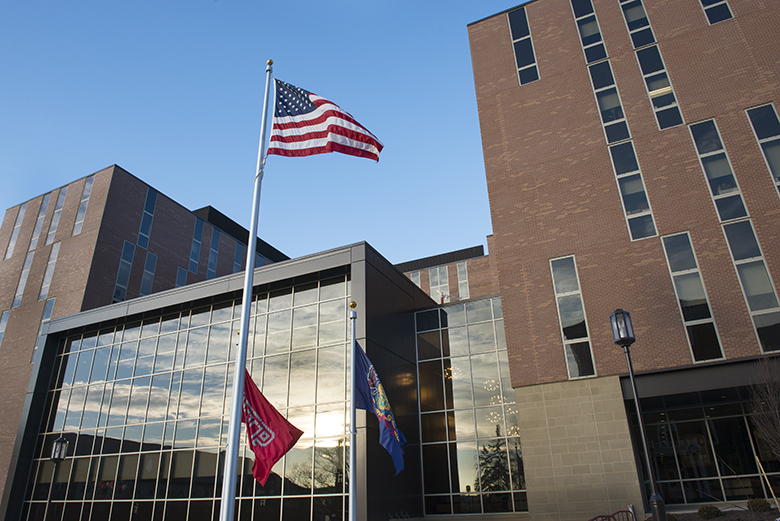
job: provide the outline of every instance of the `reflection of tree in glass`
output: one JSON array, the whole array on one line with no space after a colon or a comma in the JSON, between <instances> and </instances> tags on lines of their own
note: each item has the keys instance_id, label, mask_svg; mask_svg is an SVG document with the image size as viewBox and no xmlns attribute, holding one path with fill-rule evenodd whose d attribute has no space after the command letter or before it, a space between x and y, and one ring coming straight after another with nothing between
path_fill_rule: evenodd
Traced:
<instances>
[{"instance_id":1,"label":"reflection of tree in glass","mask_svg":"<svg viewBox=\"0 0 780 521\"><path fill-rule=\"evenodd\" d=\"M478 454L478 478L474 480L475 490L488 491L503 491L511 489L506 447L506 439L502 438L498 438L487 443L480 448ZM500 425L496 425L496 437L501 436L501 432Z\"/></svg>"},{"instance_id":2,"label":"reflection of tree in glass","mask_svg":"<svg viewBox=\"0 0 780 521\"><path fill-rule=\"evenodd\" d=\"M314 488L322 491L328 491L339 492L343 489L344 473L344 465L343 440L338 440L338 445L335 447L315 447L314 472Z\"/></svg>"}]
</instances>

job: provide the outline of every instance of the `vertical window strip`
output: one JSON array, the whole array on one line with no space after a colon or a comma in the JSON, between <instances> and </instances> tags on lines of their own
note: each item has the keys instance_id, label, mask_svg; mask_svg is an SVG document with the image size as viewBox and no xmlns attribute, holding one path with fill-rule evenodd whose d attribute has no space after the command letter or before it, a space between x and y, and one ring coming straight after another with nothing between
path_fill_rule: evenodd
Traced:
<instances>
[{"instance_id":1,"label":"vertical window strip","mask_svg":"<svg viewBox=\"0 0 780 521\"><path fill-rule=\"evenodd\" d=\"M656 44L636 51L636 55L642 74L647 92L660 130L683 124L683 118L659 49Z\"/></svg>"},{"instance_id":2,"label":"vertical window strip","mask_svg":"<svg viewBox=\"0 0 780 521\"><path fill-rule=\"evenodd\" d=\"M459 295L459 299L468 299L469 297L468 275L466 262L458 262L457 265L458 287Z\"/></svg>"},{"instance_id":3,"label":"vertical window strip","mask_svg":"<svg viewBox=\"0 0 780 521\"><path fill-rule=\"evenodd\" d=\"M185 269L181 267L179 267L177 271L177 275L176 280L175 287L180 287L186 285L187 276L188 270Z\"/></svg>"},{"instance_id":4,"label":"vertical window strip","mask_svg":"<svg viewBox=\"0 0 780 521\"><path fill-rule=\"evenodd\" d=\"M61 243L61 242L53 243L45 272L39 296L38 300L45 300L48 296L49 291Z\"/></svg>"},{"instance_id":5,"label":"vertical window strip","mask_svg":"<svg viewBox=\"0 0 780 521\"><path fill-rule=\"evenodd\" d=\"M51 298L46 301L41 321L41 326L39 330L39 333L31 359L31 363L35 363L38 352L41 352L46 337L43 333L43 325L51 320L55 299Z\"/></svg>"},{"instance_id":6,"label":"vertical window strip","mask_svg":"<svg viewBox=\"0 0 780 521\"><path fill-rule=\"evenodd\" d=\"M158 256L150 252L147 252L142 279L140 291L141 296L149 295L152 291L154 278L156 269L156 265Z\"/></svg>"},{"instance_id":7,"label":"vertical window strip","mask_svg":"<svg viewBox=\"0 0 780 521\"><path fill-rule=\"evenodd\" d=\"M704 175L721 222L747 217L748 214L741 191L734 173L727 153L723 145L715 120L708 120L688 126L690 131Z\"/></svg>"},{"instance_id":8,"label":"vertical window strip","mask_svg":"<svg viewBox=\"0 0 780 521\"><path fill-rule=\"evenodd\" d=\"M43 225L51 196L50 192L44 196L39 212L36 223L30 243L28 251L32 251L36 249L38 244Z\"/></svg>"},{"instance_id":9,"label":"vertical window strip","mask_svg":"<svg viewBox=\"0 0 780 521\"><path fill-rule=\"evenodd\" d=\"M643 178L634 149L632 140L609 147L610 155L623 207L628 229L632 240L637 240L657 235L652 210L646 192Z\"/></svg>"},{"instance_id":10,"label":"vertical window strip","mask_svg":"<svg viewBox=\"0 0 780 521\"><path fill-rule=\"evenodd\" d=\"M563 343L568 374L570 379L594 376L595 372L587 324L574 256L550 260L551 272Z\"/></svg>"},{"instance_id":11,"label":"vertical window strip","mask_svg":"<svg viewBox=\"0 0 780 521\"><path fill-rule=\"evenodd\" d=\"M200 219L196 219L191 250L189 265L189 271L197 274L200 254L203 228L203 221Z\"/></svg>"},{"instance_id":12,"label":"vertical window strip","mask_svg":"<svg viewBox=\"0 0 780 521\"><path fill-rule=\"evenodd\" d=\"M10 312L9 310L3 312L0 316L0 347L2 347L2 342L5 330L7 325L8 319Z\"/></svg>"},{"instance_id":13,"label":"vertical window strip","mask_svg":"<svg viewBox=\"0 0 780 521\"><path fill-rule=\"evenodd\" d=\"M728 3L727 0L699 0L710 25L733 18L733 15Z\"/></svg>"},{"instance_id":14,"label":"vertical window strip","mask_svg":"<svg viewBox=\"0 0 780 521\"><path fill-rule=\"evenodd\" d=\"M207 270L207 279L211 279L215 277L218 257L220 236L220 231L215 228L212 232Z\"/></svg>"},{"instance_id":15,"label":"vertical window strip","mask_svg":"<svg viewBox=\"0 0 780 521\"><path fill-rule=\"evenodd\" d=\"M519 83L523 85L538 80L539 76L531 35L525 8L523 7L507 13L507 17L512 41Z\"/></svg>"},{"instance_id":16,"label":"vertical window strip","mask_svg":"<svg viewBox=\"0 0 780 521\"><path fill-rule=\"evenodd\" d=\"M13 254L25 213L26 213L27 203L25 203L20 206L14 226L4 258L5 260L10 259Z\"/></svg>"},{"instance_id":17,"label":"vertical window strip","mask_svg":"<svg viewBox=\"0 0 780 521\"><path fill-rule=\"evenodd\" d=\"M89 200L94 179L94 175L86 179L80 202L72 235L75 236L80 234L82 229Z\"/></svg>"},{"instance_id":18,"label":"vertical window strip","mask_svg":"<svg viewBox=\"0 0 780 521\"><path fill-rule=\"evenodd\" d=\"M624 18L634 49L637 49L655 42L656 41L648 18L645 11L641 0L620 0L622 10Z\"/></svg>"},{"instance_id":19,"label":"vertical window strip","mask_svg":"<svg viewBox=\"0 0 780 521\"><path fill-rule=\"evenodd\" d=\"M67 186L60 189L51 223L48 232L45 245L53 244L58 226L67 191Z\"/></svg>"},{"instance_id":20,"label":"vertical window strip","mask_svg":"<svg viewBox=\"0 0 780 521\"><path fill-rule=\"evenodd\" d=\"M438 302L443 303L450 302L448 279L448 271L447 266L441 266L429 269L430 283L430 296Z\"/></svg>"},{"instance_id":21,"label":"vertical window strip","mask_svg":"<svg viewBox=\"0 0 780 521\"><path fill-rule=\"evenodd\" d=\"M698 362L723 358L722 350L716 325L712 314L708 296L703 281L697 259L692 246L688 232L663 237L662 241L680 312L687 333L689 345L694 361Z\"/></svg>"},{"instance_id":22,"label":"vertical window strip","mask_svg":"<svg viewBox=\"0 0 780 521\"><path fill-rule=\"evenodd\" d=\"M157 197L157 191L152 188L148 188L145 204L138 236L137 245L147 250L149 246L150 237Z\"/></svg>"},{"instance_id":23,"label":"vertical window strip","mask_svg":"<svg viewBox=\"0 0 780 521\"><path fill-rule=\"evenodd\" d=\"M15 296L12 306L14 308L18 307L21 303L22 298L29 274L34 254L34 252L29 252L26 257L20 277Z\"/></svg>"},{"instance_id":24,"label":"vertical window strip","mask_svg":"<svg viewBox=\"0 0 780 521\"><path fill-rule=\"evenodd\" d=\"M120 302L125 300L127 295L127 290L129 282L133 259L135 251L135 245L125 240L120 261L114 290L113 297L113 302Z\"/></svg>"},{"instance_id":25,"label":"vertical window strip","mask_svg":"<svg viewBox=\"0 0 780 521\"><path fill-rule=\"evenodd\" d=\"M243 262L244 254L244 248L243 244L237 242L235 249L233 267L233 273L237 273L242 271Z\"/></svg>"},{"instance_id":26,"label":"vertical window strip","mask_svg":"<svg viewBox=\"0 0 780 521\"><path fill-rule=\"evenodd\" d=\"M588 66L593 89L604 131L607 144L616 143L631 138L630 133L622 107L621 101L612 72L610 62L607 60Z\"/></svg>"},{"instance_id":27,"label":"vertical window strip","mask_svg":"<svg viewBox=\"0 0 780 521\"><path fill-rule=\"evenodd\" d=\"M590 64L601 60L607 58L607 54L593 6L591 0L571 0L571 4L581 43L586 63Z\"/></svg>"},{"instance_id":28,"label":"vertical window strip","mask_svg":"<svg viewBox=\"0 0 780 521\"><path fill-rule=\"evenodd\" d=\"M773 182L780 193L780 121L772 103L747 110L747 114L750 121L757 141L762 151L765 161Z\"/></svg>"}]
</instances>

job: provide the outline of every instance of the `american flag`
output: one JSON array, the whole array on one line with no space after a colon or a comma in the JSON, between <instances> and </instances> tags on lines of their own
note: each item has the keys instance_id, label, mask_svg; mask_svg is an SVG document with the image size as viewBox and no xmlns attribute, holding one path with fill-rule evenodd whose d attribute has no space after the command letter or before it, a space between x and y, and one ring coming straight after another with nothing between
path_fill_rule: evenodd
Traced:
<instances>
[{"instance_id":1,"label":"american flag","mask_svg":"<svg viewBox=\"0 0 780 521\"><path fill-rule=\"evenodd\" d=\"M305 90L275 79L275 108L269 147L267 153L285 156L304 156L324 153L337 152L377 160L383 146L379 140L348 113L330 101Z\"/></svg>"}]
</instances>

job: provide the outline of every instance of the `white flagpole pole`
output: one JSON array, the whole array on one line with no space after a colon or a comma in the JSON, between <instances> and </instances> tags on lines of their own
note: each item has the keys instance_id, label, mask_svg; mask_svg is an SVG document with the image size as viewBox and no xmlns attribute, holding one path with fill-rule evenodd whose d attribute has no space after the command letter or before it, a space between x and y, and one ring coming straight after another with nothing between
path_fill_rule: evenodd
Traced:
<instances>
[{"instance_id":1,"label":"white flagpole pole","mask_svg":"<svg viewBox=\"0 0 780 521\"><path fill-rule=\"evenodd\" d=\"M356 321L357 315L355 309L358 305L351 301L349 317L351 321L351 349L350 390L350 403L351 413L350 426L349 489L349 521L356 521L356 493L357 489L356 456L357 449L356 410L356 404L355 400L356 396L356 356L357 352L356 331Z\"/></svg>"},{"instance_id":2,"label":"white flagpole pole","mask_svg":"<svg viewBox=\"0 0 780 521\"><path fill-rule=\"evenodd\" d=\"M237 467L241 425L241 414L242 410L248 334L253 288L253 274L255 265L260 196L265 160L267 118L269 93L271 82L273 60L268 60L267 64L260 140L257 163L251 219L247 248L247 255L239 338L239 347L236 354L229 424L229 431L223 477L223 484L220 509L220 521L233 521L235 510Z\"/></svg>"}]
</instances>

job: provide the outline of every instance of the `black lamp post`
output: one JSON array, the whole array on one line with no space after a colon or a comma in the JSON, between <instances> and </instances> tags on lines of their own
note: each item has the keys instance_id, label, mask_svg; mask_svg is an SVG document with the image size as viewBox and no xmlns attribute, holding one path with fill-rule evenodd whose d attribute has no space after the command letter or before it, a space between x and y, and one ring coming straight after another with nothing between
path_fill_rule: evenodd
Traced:
<instances>
[{"instance_id":1,"label":"black lamp post","mask_svg":"<svg viewBox=\"0 0 780 521\"><path fill-rule=\"evenodd\" d=\"M643 421L630 354L629 346L635 342L634 330L629 312L617 308L610 316L610 320L614 343L623 347L626 357L635 405L642 439L644 446L645 458L652 490L650 501L651 510L654 521L666 521L665 503L662 497L658 492L655 480L653 476L653 470L650 456L649 445L645 432Z\"/></svg>"},{"instance_id":2,"label":"black lamp post","mask_svg":"<svg viewBox=\"0 0 780 521\"><path fill-rule=\"evenodd\" d=\"M68 441L62 437L58 437L52 444L50 459L54 464L54 469L52 479L52 489L54 486L54 481L56 478L58 466L65 459L67 455ZM48 518L51 504L51 498L53 490L49 490L46 512L46 518Z\"/></svg>"}]
</instances>

